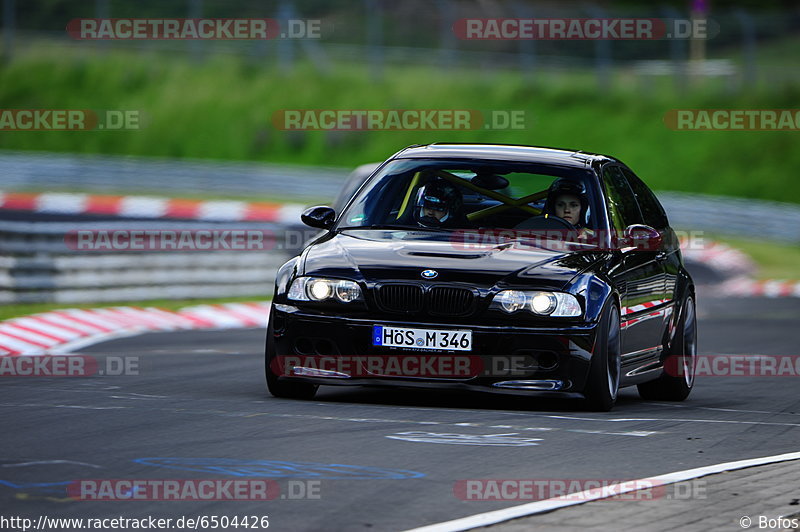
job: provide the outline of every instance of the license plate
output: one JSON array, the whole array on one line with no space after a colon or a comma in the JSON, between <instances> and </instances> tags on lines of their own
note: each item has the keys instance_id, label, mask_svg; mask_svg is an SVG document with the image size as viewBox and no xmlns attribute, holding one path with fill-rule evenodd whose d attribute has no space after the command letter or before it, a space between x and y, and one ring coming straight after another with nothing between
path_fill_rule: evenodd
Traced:
<instances>
[{"instance_id":1,"label":"license plate","mask_svg":"<svg viewBox=\"0 0 800 532\"><path fill-rule=\"evenodd\" d=\"M471 351L472 338L470 330L437 330L384 326L374 325L373 330L373 346L411 348L433 350L464 351Z\"/></svg>"}]
</instances>

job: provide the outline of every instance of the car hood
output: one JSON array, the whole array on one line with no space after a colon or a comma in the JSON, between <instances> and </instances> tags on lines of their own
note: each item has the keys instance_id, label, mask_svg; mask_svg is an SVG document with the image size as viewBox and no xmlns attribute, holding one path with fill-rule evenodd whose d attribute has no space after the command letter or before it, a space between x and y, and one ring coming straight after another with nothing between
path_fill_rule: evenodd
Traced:
<instances>
[{"instance_id":1,"label":"car hood","mask_svg":"<svg viewBox=\"0 0 800 532\"><path fill-rule=\"evenodd\" d=\"M304 274L312 275L344 277L367 281L406 280L422 281L421 271L429 269L437 272L436 282L465 283L478 287L491 287L495 285L527 285L560 289L599 259L597 249L582 250L571 244L559 242L545 243L519 240L501 243L473 243L463 238L458 238L455 233L439 232L383 230L348 230L326 236L307 248L304 257Z\"/></svg>"}]
</instances>

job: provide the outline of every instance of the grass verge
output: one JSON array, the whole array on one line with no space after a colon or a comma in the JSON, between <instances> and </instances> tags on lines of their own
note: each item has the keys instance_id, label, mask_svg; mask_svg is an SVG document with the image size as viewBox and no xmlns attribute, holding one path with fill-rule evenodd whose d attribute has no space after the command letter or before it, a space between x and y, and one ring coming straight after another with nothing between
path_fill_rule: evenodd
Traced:
<instances>
[{"instance_id":1,"label":"grass verge","mask_svg":"<svg viewBox=\"0 0 800 532\"><path fill-rule=\"evenodd\" d=\"M326 76L300 61L292 72L281 72L276 65L227 56L209 56L199 63L164 54L125 51L95 52L33 45L25 47L11 62L0 66L0 100L7 109L60 109L139 110L144 116L140 131L18 131L0 135L0 149L32 150L226 160L247 160L352 167L365 162L380 161L409 144L445 141L509 143L564 147L611 154L625 161L655 189L750 197L800 203L800 182L795 176L800 160L796 131L673 131L664 125L664 114L673 109L793 109L800 98L800 85L760 86L744 93L727 90L719 81L710 80L686 93L677 92L667 77L647 85L630 73L616 72L610 89L600 92L592 75L542 73L528 80L516 71L492 70L489 76L479 66L469 69L398 66L387 69L381 81L371 79L365 66L358 63L337 63ZM450 131L396 130L370 131L284 131L271 123L275 112L290 109L431 109L522 110L527 118L523 129ZM292 195L290 181L283 190L271 191L276 197Z\"/></svg>"}]
</instances>

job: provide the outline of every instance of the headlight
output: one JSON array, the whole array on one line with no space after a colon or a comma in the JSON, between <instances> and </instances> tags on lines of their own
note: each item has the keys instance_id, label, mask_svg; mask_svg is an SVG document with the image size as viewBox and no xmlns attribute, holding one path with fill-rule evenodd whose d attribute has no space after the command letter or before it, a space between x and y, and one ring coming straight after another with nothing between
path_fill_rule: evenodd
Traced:
<instances>
[{"instance_id":1,"label":"headlight","mask_svg":"<svg viewBox=\"0 0 800 532\"><path fill-rule=\"evenodd\" d=\"M511 290L503 290L495 296L494 302L498 303L505 312L511 313L524 308L527 299L525 293L521 291Z\"/></svg>"},{"instance_id":2,"label":"headlight","mask_svg":"<svg viewBox=\"0 0 800 532\"><path fill-rule=\"evenodd\" d=\"M294 280L287 295L288 299L298 301L324 301L332 299L344 303L349 303L358 300L362 298L361 289L355 281L329 279L309 277L301 277Z\"/></svg>"},{"instance_id":3,"label":"headlight","mask_svg":"<svg viewBox=\"0 0 800 532\"><path fill-rule=\"evenodd\" d=\"M582 315L582 309L576 297L570 294L561 292L504 290L495 295L490 308L500 309L507 313L512 313L524 309L538 315L557 317L577 317Z\"/></svg>"}]
</instances>

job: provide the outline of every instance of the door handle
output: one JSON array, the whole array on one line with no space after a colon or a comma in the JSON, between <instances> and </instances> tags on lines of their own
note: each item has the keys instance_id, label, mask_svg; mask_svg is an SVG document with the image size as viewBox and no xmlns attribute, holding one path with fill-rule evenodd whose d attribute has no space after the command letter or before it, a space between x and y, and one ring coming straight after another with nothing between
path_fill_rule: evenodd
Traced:
<instances>
[{"instance_id":1,"label":"door handle","mask_svg":"<svg viewBox=\"0 0 800 532\"><path fill-rule=\"evenodd\" d=\"M665 251L659 251L656 255L655 257L657 261L665 261L667 258L667 252Z\"/></svg>"}]
</instances>

